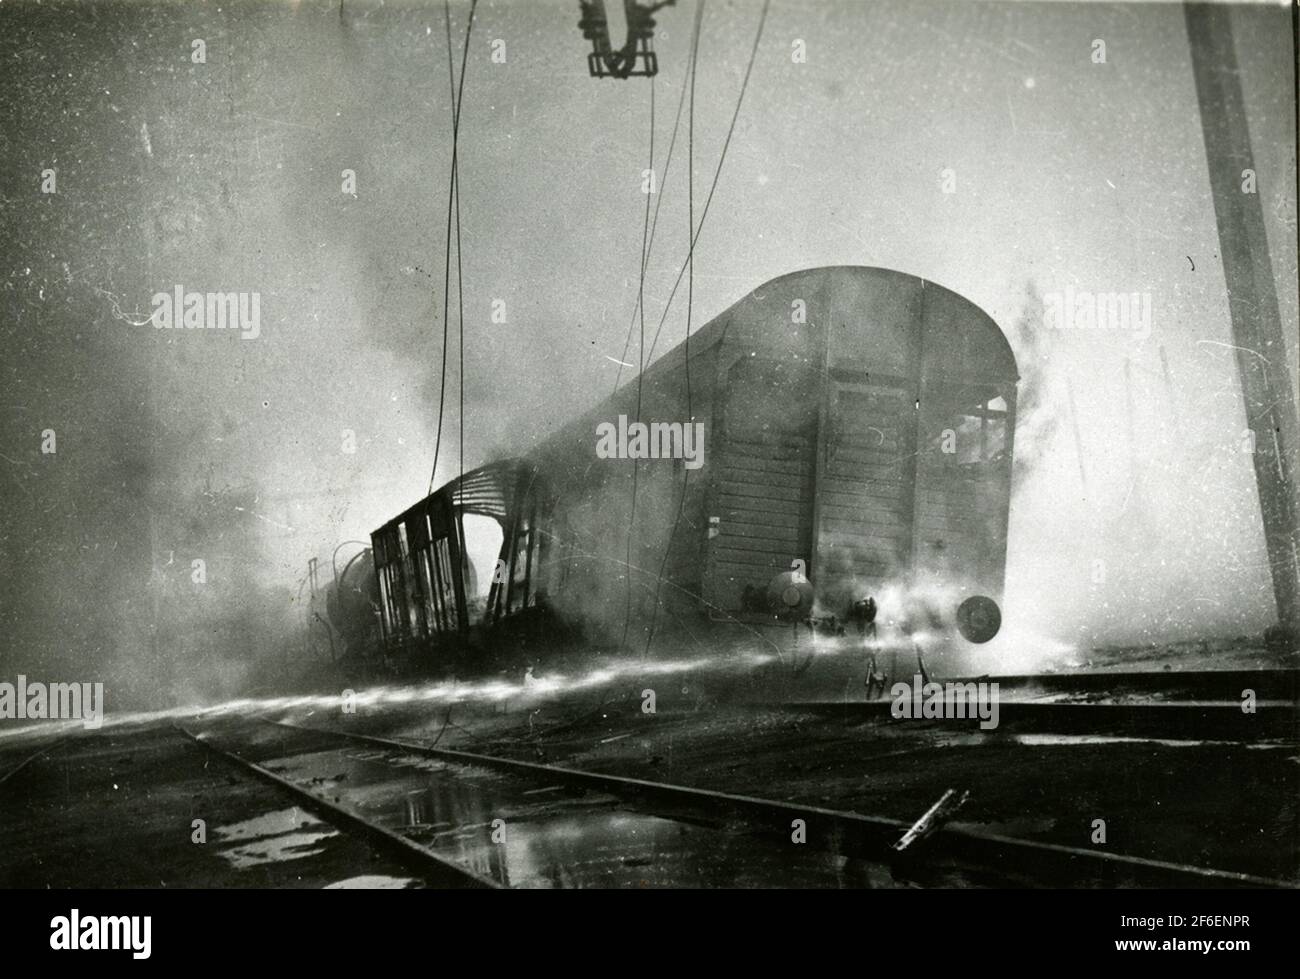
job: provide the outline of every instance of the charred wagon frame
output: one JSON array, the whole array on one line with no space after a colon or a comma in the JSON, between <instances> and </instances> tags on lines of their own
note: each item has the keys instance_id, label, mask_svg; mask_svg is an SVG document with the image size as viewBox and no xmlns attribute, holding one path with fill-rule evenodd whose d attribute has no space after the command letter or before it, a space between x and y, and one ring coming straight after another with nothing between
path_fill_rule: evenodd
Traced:
<instances>
[{"instance_id":1,"label":"charred wagon frame","mask_svg":"<svg viewBox=\"0 0 1300 979\"><path fill-rule=\"evenodd\" d=\"M765 283L662 357L630 383L521 457L488 464L441 488L372 533L382 638L387 652L459 650L513 622L580 624L597 635L613 636L619 627L645 631L650 621L763 622L774 618L767 591L773 578L796 567L811 581L809 614L843 614L856 598L898 591L1001 597L1005 564L1018 374L1010 346L993 319L961 296L916 276L878 268L830 267L794 272ZM703 465L678 458L602 458L597 431L622 417L653 425L703 425ZM474 568L468 559L464 517L488 516L500 526L502 541L495 567ZM492 578L485 601L473 601L485 576Z\"/></svg>"}]
</instances>

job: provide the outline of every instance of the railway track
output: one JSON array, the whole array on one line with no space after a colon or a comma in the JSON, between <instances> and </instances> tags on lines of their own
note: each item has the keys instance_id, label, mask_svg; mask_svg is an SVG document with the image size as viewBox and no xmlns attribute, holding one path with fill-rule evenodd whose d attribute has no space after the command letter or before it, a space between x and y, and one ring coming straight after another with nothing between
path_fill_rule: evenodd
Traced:
<instances>
[{"instance_id":1,"label":"railway track","mask_svg":"<svg viewBox=\"0 0 1300 979\"><path fill-rule=\"evenodd\" d=\"M266 720L191 736L230 763L276 785L332 823L364 835L404 861L427 862L429 853L449 882L461 875L460 886L760 886L778 881L784 886L860 886L1291 887L1286 881L1019 839L957 828L941 829L913 853L900 855L891 850L909 824L879 816L578 770L373 736ZM796 844L792 827L802 826L804 844Z\"/></svg>"},{"instance_id":2,"label":"railway track","mask_svg":"<svg viewBox=\"0 0 1300 979\"><path fill-rule=\"evenodd\" d=\"M991 675L961 678L958 682L998 682L1001 691L1042 695L1091 696L1147 696L1175 702L1223 702L1240 701L1243 691L1252 690L1259 701L1294 702L1300 700L1300 670L1280 668L1262 669L1202 670L1195 671L1085 672Z\"/></svg>"},{"instance_id":3,"label":"railway track","mask_svg":"<svg viewBox=\"0 0 1300 979\"><path fill-rule=\"evenodd\" d=\"M1292 704L1257 704L1250 713L1233 704L1165 703L1074 703L1010 701L1000 698L996 726L984 733L1022 735L1031 734L1162 739L1184 741L1232 741L1248 743L1300 737L1300 711ZM889 698L872 701L824 701L761 703L752 706L789 712L809 712L828 717L865 722L918 723L981 729L981 720L972 709L963 717L914 718L895 720Z\"/></svg>"},{"instance_id":4,"label":"railway track","mask_svg":"<svg viewBox=\"0 0 1300 979\"><path fill-rule=\"evenodd\" d=\"M424 875L432 883L451 888L496 888L500 886L496 881L441 856L394 831L295 783L242 756L178 725L177 731L212 753L232 767L272 785L291 797L304 808L343 831L363 838L374 847Z\"/></svg>"},{"instance_id":5,"label":"railway track","mask_svg":"<svg viewBox=\"0 0 1300 979\"><path fill-rule=\"evenodd\" d=\"M60 747L67 741L67 737L53 739L34 752L28 755L7 770L0 774L0 788L30 765Z\"/></svg>"}]
</instances>

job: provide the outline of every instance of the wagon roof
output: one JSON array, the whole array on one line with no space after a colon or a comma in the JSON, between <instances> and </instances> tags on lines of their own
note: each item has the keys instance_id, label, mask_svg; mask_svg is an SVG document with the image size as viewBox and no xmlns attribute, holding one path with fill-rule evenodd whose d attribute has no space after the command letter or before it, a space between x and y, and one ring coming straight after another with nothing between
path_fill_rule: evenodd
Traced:
<instances>
[{"instance_id":1,"label":"wagon roof","mask_svg":"<svg viewBox=\"0 0 1300 979\"><path fill-rule=\"evenodd\" d=\"M847 332L915 334L923 327L937 334L929 342L953 341L974 370L1006 380L1019 379L1014 353L1003 331L989 315L965 297L923 277L881 267L840 265L812 267L783 274L756 287L690 337L692 358L715 343L735 342L767 347L784 347L794 334L789 329L771 329L774 323L783 327L790 322L791 303L798 298L804 300L808 322L828 319ZM669 369L681 361L686 345L685 340L659 358L646 373ZM913 304L920 302L924 313L919 317ZM870 313L870 319L864 321L861 311Z\"/></svg>"}]
</instances>

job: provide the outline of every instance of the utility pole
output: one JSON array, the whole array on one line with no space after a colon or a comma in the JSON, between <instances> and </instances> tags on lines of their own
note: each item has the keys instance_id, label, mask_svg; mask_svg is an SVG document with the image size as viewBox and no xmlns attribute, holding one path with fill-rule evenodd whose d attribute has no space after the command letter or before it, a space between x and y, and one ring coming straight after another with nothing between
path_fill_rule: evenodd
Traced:
<instances>
[{"instance_id":1,"label":"utility pole","mask_svg":"<svg viewBox=\"0 0 1300 979\"><path fill-rule=\"evenodd\" d=\"M1300 557L1297 553L1297 515L1300 511L1295 469L1297 458L1297 415L1259 194L1246 191L1247 171L1255 172L1232 30L1233 12L1229 4L1189 3L1184 7L1231 318L1232 336L1248 426L1253 438L1253 460L1279 621L1290 643L1300 638ZM1284 175L1265 174L1265 180L1282 179Z\"/></svg>"}]
</instances>

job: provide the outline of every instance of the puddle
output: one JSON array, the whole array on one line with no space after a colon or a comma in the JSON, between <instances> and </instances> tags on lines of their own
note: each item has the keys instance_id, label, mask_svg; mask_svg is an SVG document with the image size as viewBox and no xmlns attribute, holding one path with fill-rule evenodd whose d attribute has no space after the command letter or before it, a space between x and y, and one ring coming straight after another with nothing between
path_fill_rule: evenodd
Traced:
<instances>
[{"instance_id":1,"label":"puddle","mask_svg":"<svg viewBox=\"0 0 1300 979\"><path fill-rule=\"evenodd\" d=\"M1180 748L1213 747L1237 747L1252 750L1294 750L1294 744L1282 741L1246 743L1234 741L1203 739L1170 739L1132 736L1083 734L1023 733L1004 735L994 731L947 735L936 740L935 747L964 747L981 746L995 743L995 739L1025 746L1076 746L1122 744L1141 744Z\"/></svg>"},{"instance_id":2,"label":"puddle","mask_svg":"<svg viewBox=\"0 0 1300 979\"><path fill-rule=\"evenodd\" d=\"M276 862L292 860L324 853L323 841L339 835L337 830L301 809L295 807L274 811L240 822L214 828L212 832L224 846L217 854L229 862L234 869L246 869Z\"/></svg>"},{"instance_id":3,"label":"puddle","mask_svg":"<svg viewBox=\"0 0 1300 979\"><path fill-rule=\"evenodd\" d=\"M1030 746L1121 744L1149 744L1170 747L1198 747L1230 745L1240 745L1236 742L1196 739L1168 739L1122 736L1089 735L1027 734L1013 735L1014 741L1019 744Z\"/></svg>"},{"instance_id":4,"label":"puddle","mask_svg":"<svg viewBox=\"0 0 1300 979\"><path fill-rule=\"evenodd\" d=\"M337 749L278 759L268 765L281 775L384 826L404 834L442 856L514 888L659 887L705 888L814 887L888 888L901 886L886 865L836 855L782 838L761 838L727 825L705 825L628 809L616 798L600 792L585 792L544 779L519 779L481 768L450 766L427 757L432 766L412 767L410 753Z\"/></svg>"},{"instance_id":5,"label":"puddle","mask_svg":"<svg viewBox=\"0 0 1300 979\"><path fill-rule=\"evenodd\" d=\"M326 885L325 889L405 889L419 886L419 882L412 878L400 878L383 875L363 875L353 877Z\"/></svg>"}]
</instances>

